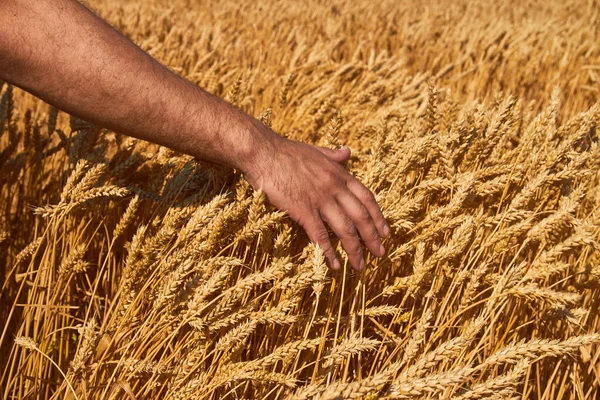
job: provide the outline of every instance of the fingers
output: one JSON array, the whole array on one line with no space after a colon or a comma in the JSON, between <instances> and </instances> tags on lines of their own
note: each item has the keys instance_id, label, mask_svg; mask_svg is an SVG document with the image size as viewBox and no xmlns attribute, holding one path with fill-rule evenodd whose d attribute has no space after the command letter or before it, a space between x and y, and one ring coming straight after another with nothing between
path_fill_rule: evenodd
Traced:
<instances>
[{"instance_id":1,"label":"fingers","mask_svg":"<svg viewBox=\"0 0 600 400\"><path fill-rule=\"evenodd\" d=\"M371 253L376 256L381 257L385 254L385 249L382 243L380 234L366 206L360 201L350 192L350 191L346 191L336 196L338 203L354 223L363 241Z\"/></svg>"},{"instance_id":2,"label":"fingers","mask_svg":"<svg viewBox=\"0 0 600 400\"><path fill-rule=\"evenodd\" d=\"M341 268L341 265L331 244L328 232L320 217L316 216L309 221L304 227L307 234L311 240L319 245L323 251L326 258L331 268L337 270Z\"/></svg>"},{"instance_id":3,"label":"fingers","mask_svg":"<svg viewBox=\"0 0 600 400\"><path fill-rule=\"evenodd\" d=\"M346 213L337 202L332 202L321 211L322 216L329 226L339 238L351 264L357 270L363 270L365 265L362 251L362 247L359 238L357 229L354 222Z\"/></svg>"},{"instance_id":4,"label":"fingers","mask_svg":"<svg viewBox=\"0 0 600 400\"><path fill-rule=\"evenodd\" d=\"M323 147L316 147L319 151L336 162L342 164L348 161L350 157L351 153L349 148L345 147L338 149L331 149Z\"/></svg>"},{"instance_id":5,"label":"fingers","mask_svg":"<svg viewBox=\"0 0 600 400\"><path fill-rule=\"evenodd\" d=\"M389 228L377 203L374 196L368 188L367 188L355 178L348 180L346 185L354 195L367 209L381 237L387 237L389 234Z\"/></svg>"}]
</instances>

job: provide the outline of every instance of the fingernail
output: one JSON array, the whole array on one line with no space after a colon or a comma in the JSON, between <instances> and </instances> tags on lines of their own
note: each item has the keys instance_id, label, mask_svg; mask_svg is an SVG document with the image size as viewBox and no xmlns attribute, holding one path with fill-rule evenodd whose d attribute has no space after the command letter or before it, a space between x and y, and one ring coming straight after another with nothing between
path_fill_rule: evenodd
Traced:
<instances>
[{"instance_id":1,"label":"fingernail","mask_svg":"<svg viewBox=\"0 0 600 400\"><path fill-rule=\"evenodd\" d=\"M335 270L339 270L341 268L341 264L339 260L338 259L334 259L332 268Z\"/></svg>"},{"instance_id":2,"label":"fingernail","mask_svg":"<svg viewBox=\"0 0 600 400\"><path fill-rule=\"evenodd\" d=\"M384 244L381 244L379 249L380 257L384 255L385 253L385 249L383 245Z\"/></svg>"},{"instance_id":3,"label":"fingernail","mask_svg":"<svg viewBox=\"0 0 600 400\"><path fill-rule=\"evenodd\" d=\"M387 223L385 223L383 227L383 232L385 237L387 237L389 235L390 231L390 229Z\"/></svg>"},{"instance_id":4,"label":"fingernail","mask_svg":"<svg viewBox=\"0 0 600 400\"><path fill-rule=\"evenodd\" d=\"M365 267L365 263L364 259L361 259L359 267L359 270L363 270Z\"/></svg>"}]
</instances>

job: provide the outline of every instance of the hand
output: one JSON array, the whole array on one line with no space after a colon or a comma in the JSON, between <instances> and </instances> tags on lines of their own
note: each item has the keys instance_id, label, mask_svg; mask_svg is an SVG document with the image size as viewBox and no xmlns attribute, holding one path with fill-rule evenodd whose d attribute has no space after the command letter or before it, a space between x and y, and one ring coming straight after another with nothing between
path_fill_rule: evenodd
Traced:
<instances>
[{"instance_id":1,"label":"hand","mask_svg":"<svg viewBox=\"0 0 600 400\"><path fill-rule=\"evenodd\" d=\"M291 218L297 222L304 228L310 239L321 246L330 266L334 269L339 269L341 265L331 244L324 221L340 239L352 266L357 270L362 270L365 265L359 236L373 255L380 257L386 253L380 238L389 235L389 229L372 193L361 183L340 165L350 158L350 149L333 150L311 146L300 142L279 138L267 147L271 150L256 157L251 168L243 172L252 186L263 191L271 204L288 212Z\"/></svg>"}]
</instances>

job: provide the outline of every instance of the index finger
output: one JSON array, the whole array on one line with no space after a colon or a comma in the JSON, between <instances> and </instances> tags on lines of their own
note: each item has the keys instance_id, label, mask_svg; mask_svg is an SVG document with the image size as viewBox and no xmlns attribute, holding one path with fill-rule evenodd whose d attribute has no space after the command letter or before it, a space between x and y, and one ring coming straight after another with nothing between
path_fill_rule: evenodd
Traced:
<instances>
[{"instance_id":1,"label":"index finger","mask_svg":"<svg viewBox=\"0 0 600 400\"><path fill-rule=\"evenodd\" d=\"M362 203L367 209L381 237L388 237L390 230L372 192L357 179L353 177L348 180L346 184L348 188Z\"/></svg>"}]
</instances>

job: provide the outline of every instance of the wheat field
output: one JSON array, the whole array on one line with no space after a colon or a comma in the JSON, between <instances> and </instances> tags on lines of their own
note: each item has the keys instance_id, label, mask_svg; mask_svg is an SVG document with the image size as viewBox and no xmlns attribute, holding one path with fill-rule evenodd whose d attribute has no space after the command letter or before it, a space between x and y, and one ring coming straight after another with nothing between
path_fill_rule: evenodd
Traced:
<instances>
[{"instance_id":1,"label":"wheat field","mask_svg":"<svg viewBox=\"0 0 600 400\"><path fill-rule=\"evenodd\" d=\"M373 191L393 232L383 241L388 253L382 258L366 257L367 269L356 273L344 259L341 271L329 270L319 247L310 243L304 231L234 171L103 129L68 115L7 84L0 85L0 327L0 393L3 399L337 399L341 398L490 399L600 399L600 205L598 127L600 123L600 7L596 1L437 1L411 2L354 0L313 1L268 0L257 4L231 1L154 0L144 1L93 0L88 5L170 69L253 115L282 135L316 145L351 147L348 169Z\"/></svg>"}]
</instances>

